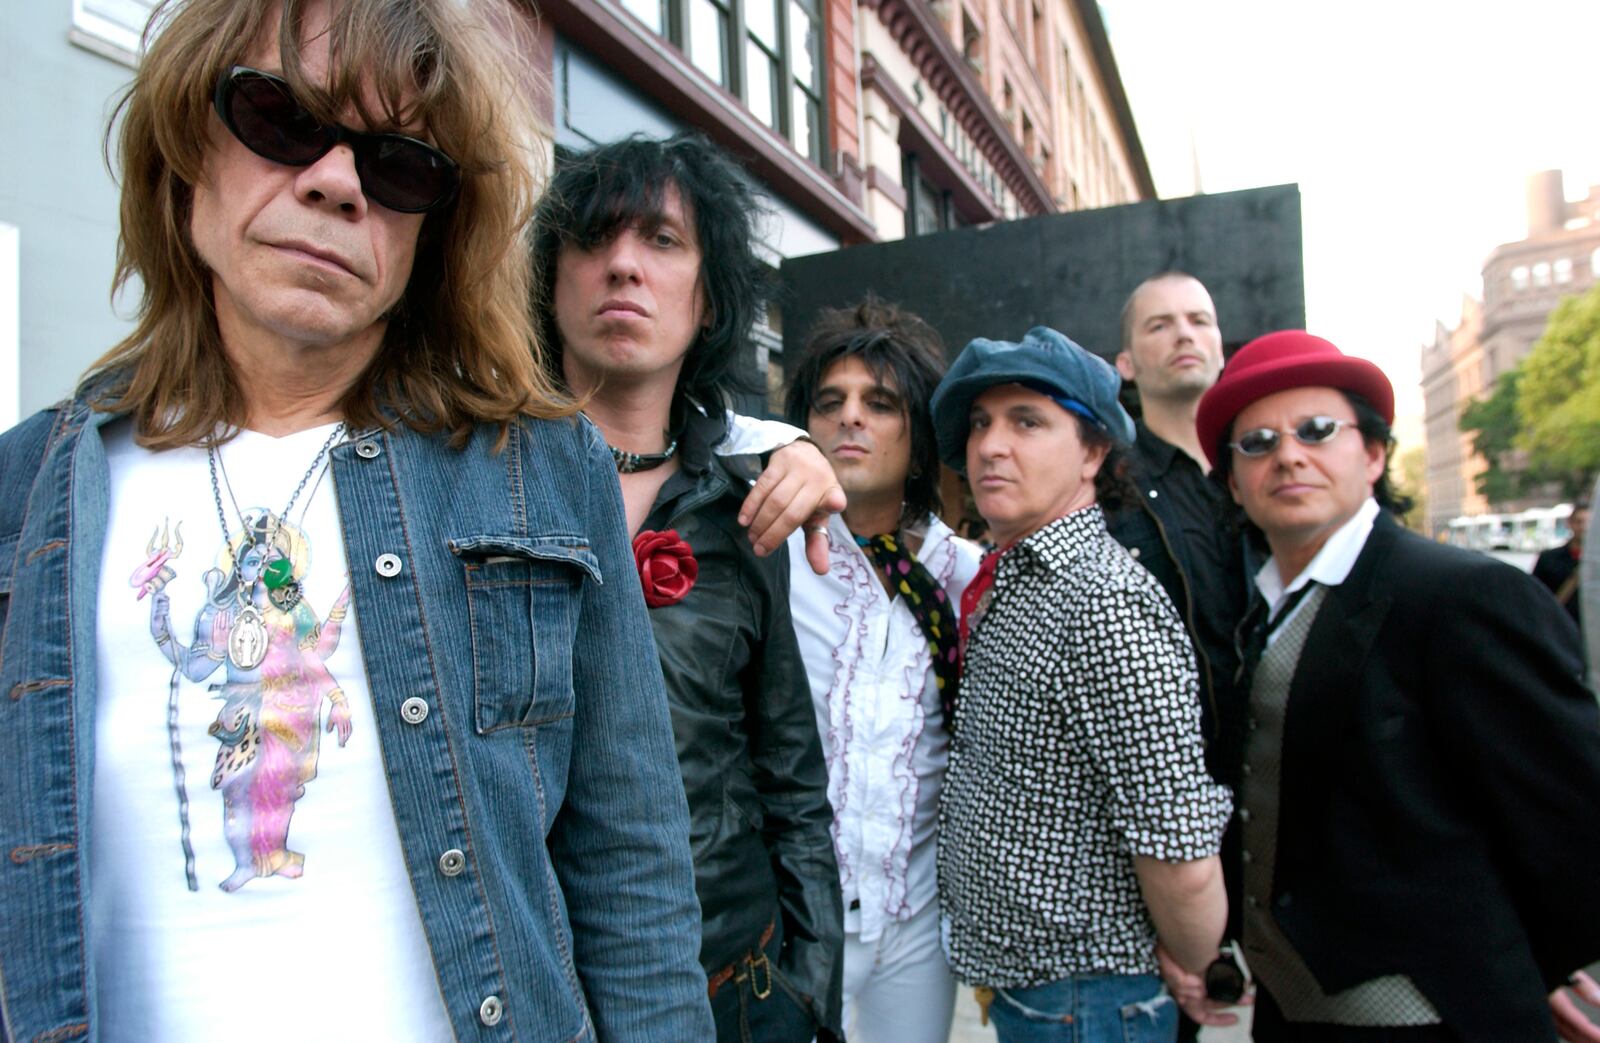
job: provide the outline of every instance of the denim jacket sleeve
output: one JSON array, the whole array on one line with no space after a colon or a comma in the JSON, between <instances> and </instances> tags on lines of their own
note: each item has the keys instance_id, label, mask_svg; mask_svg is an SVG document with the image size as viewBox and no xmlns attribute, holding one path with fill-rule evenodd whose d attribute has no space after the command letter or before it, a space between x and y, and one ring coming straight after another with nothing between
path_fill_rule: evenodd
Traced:
<instances>
[{"instance_id":1,"label":"denim jacket sleeve","mask_svg":"<svg viewBox=\"0 0 1600 1043\"><path fill-rule=\"evenodd\" d=\"M698 962L700 912L695 894L688 840L688 810L679 774L661 672L623 523L624 513L613 463L595 428L586 424L587 518L610 520L592 528L593 547L606 582L586 585L573 664L575 716L566 800L553 825L549 846L573 928L574 959L600 1040L658 1041L703 1040L713 1036L704 974Z\"/></svg>"},{"instance_id":2,"label":"denim jacket sleeve","mask_svg":"<svg viewBox=\"0 0 1600 1043\"><path fill-rule=\"evenodd\" d=\"M757 676L744 690L759 693L751 725L751 754L753 774L778 883L784 942L779 968L812 1001L812 1017L841 1037L843 917L839 877L831 833L833 814L827 796L828 780L809 685L792 624L789 591L789 567L786 548L762 562L761 572L768 580L761 611L765 641L749 667Z\"/></svg>"}]
</instances>

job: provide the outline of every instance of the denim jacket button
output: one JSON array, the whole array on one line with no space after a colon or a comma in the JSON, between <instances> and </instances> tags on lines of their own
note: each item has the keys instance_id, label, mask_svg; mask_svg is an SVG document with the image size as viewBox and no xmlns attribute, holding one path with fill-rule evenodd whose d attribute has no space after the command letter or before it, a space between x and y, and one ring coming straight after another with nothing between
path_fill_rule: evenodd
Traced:
<instances>
[{"instance_id":1,"label":"denim jacket button","mask_svg":"<svg viewBox=\"0 0 1600 1043\"><path fill-rule=\"evenodd\" d=\"M355 451L359 457L370 460L375 458L380 455L381 449L377 442L371 439L363 439L357 443Z\"/></svg>"},{"instance_id":2,"label":"denim jacket button","mask_svg":"<svg viewBox=\"0 0 1600 1043\"><path fill-rule=\"evenodd\" d=\"M483 1000L480 1006L479 1013L480 1020L485 1026L492 1027L498 1024L503 1014L503 1005L498 996L490 995Z\"/></svg>"},{"instance_id":3,"label":"denim jacket button","mask_svg":"<svg viewBox=\"0 0 1600 1043\"><path fill-rule=\"evenodd\" d=\"M405 722L412 725L420 724L426 719L430 711L429 707L426 701L418 697L410 697L403 702L400 708L400 715Z\"/></svg>"},{"instance_id":4,"label":"denim jacket button","mask_svg":"<svg viewBox=\"0 0 1600 1043\"><path fill-rule=\"evenodd\" d=\"M393 554L388 553L380 555L376 560L374 567L379 575L387 578L391 578L399 574L402 568L401 558Z\"/></svg>"},{"instance_id":5,"label":"denim jacket button","mask_svg":"<svg viewBox=\"0 0 1600 1043\"><path fill-rule=\"evenodd\" d=\"M465 854L459 849L449 849L441 855L438 863L441 873L447 877L454 877L460 875L465 869Z\"/></svg>"}]
</instances>

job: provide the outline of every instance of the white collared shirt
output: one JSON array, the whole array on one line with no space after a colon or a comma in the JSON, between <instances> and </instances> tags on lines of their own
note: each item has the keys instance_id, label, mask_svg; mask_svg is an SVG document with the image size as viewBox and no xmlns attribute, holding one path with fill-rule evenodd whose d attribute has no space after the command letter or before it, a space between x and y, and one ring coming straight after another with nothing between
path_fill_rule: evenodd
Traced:
<instances>
[{"instance_id":1,"label":"white collared shirt","mask_svg":"<svg viewBox=\"0 0 1600 1043\"><path fill-rule=\"evenodd\" d=\"M810 684L829 775L829 797L835 813L833 834L846 912L845 929L867 942L877 939L887 923L907 920L936 898L936 841L939 795L948 756L948 738L927 643L902 597L891 600L840 515L828 523L830 568L824 577L813 573L805 557L801 531L790 537L792 619ZM946 592L953 610L976 573L982 552L931 515L917 557Z\"/></svg>"},{"instance_id":2,"label":"white collared shirt","mask_svg":"<svg viewBox=\"0 0 1600 1043\"><path fill-rule=\"evenodd\" d=\"M1328 587L1340 585L1348 576L1365 545L1380 510L1376 500L1369 497L1353 515L1332 534L1305 568L1287 586L1282 581L1276 557L1269 558L1256 575L1255 580L1258 589L1269 608L1268 618L1273 619L1290 597L1313 581ZM1268 645L1301 608L1297 604L1292 612L1267 634Z\"/></svg>"},{"instance_id":3,"label":"white collared shirt","mask_svg":"<svg viewBox=\"0 0 1600 1043\"><path fill-rule=\"evenodd\" d=\"M760 419L742 415L730 410L726 412L727 432L723 439L712 449L717 456L758 455L773 452L807 436L806 432L782 421Z\"/></svg>"}]
</instances>

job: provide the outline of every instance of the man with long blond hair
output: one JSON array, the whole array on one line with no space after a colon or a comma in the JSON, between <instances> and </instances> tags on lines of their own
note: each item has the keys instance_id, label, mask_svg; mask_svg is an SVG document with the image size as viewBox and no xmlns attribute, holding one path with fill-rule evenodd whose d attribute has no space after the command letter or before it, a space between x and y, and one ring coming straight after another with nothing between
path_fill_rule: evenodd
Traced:
<instances>
[{"instance_id":1,"label":"man with long blond hair","mask_svg":"<svg viewBox=\"0 0 1600 1043\"><path fill-rule=\"evenodd\" d=\"M526 78L505 39L519 16L496 0L180 0L160 6L116 133L124 185L118 283L142 288L137 329L90 370L74 397L0 437L0 722L0 1039L508 1039L699 1040L711 1035L685 809L655 647L625 535L615 465L604 441L545 375L529 303L532 281L523 235L536 196Z\"/></svg>"}]
</instances>

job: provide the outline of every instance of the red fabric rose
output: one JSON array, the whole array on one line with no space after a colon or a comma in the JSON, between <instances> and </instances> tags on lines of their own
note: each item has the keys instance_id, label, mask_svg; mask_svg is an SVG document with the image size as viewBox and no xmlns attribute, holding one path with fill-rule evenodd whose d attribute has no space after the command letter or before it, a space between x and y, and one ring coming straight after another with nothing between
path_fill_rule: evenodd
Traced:
<instances>
[{"instance_id":1,"label":"red fabric rose","mask_svg":"<svg viewBox=\"0 0 1600 1043\"><path fill-rule=\"evenodd\" d=\"M698 574L698 564L688 543L680 538L676 530L661 531L641 530L633 540L633 551L647 607L654 608L675 604L683 599L694 585Z\"/></svg>"}]
</instances>

